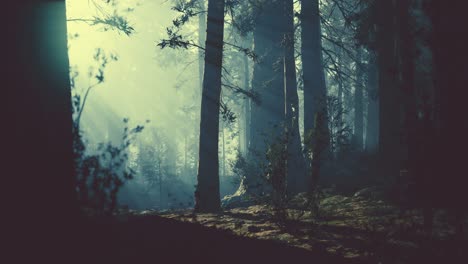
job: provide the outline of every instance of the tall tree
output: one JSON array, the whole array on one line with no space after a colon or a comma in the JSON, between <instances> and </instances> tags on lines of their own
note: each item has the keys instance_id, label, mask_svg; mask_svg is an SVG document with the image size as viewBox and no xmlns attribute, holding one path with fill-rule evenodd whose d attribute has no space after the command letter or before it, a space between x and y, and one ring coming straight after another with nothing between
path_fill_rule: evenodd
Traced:
<instances>
[{"instance_id":1,"label":"tall tree","mask_svg":"<svg viewBox=\"0 0 468 264\"><path fill-rule=\"evenodd\" d=\"M301 50L302 54L303 80L304 88L304 135L310 134L315 129L316 125L324 130L324 134L328 134L326 97L327 95L323 64L321 35L321 27L319 5L319 0L303 0L301 3L302 46ZM318 152L313 155L316 164L320 163L321 156ZM316 183L312 181L307 184L312 188ZM319 169L314 171L318 173ZM320 124L316 124L317 120ZM325 122L323 124L319 122Z\"/></svg>"},{"instance_id":2,"label":"tall tree","mask_svg":"<svg viewBox=\"0 0 468 264\"><path fill-rule=\"evenodd\" d=\"M424 2L426 11L430 18L432 27L430 41L435 65L434 80L436 99L435 112L436 136L433 160L429 163L436 171L436 175L429 184L438 192L434 196L439 204L458 211L458 234L463 235L462 211L466 211L466 178L461 172L465 170L465 156L458 154L468 146L467 140L468 126L465 112L460 110L460 106L466 103L465 97L466 86L468 82L468 71L466 62L468 39L460 36L466 35L466 26L468 18L466 14L466 5L464 1L452 1L449 6L444 0L428 0ZM458 41L449 41L455 39Z\"/></svg>"},{"instance_id":3,"label":"tall tree","mask_svg":"<svg viewBox=\"0 0 468 264\"><path fill-rule=\"evenodd\" d=\"M305 182L306 176L306 163L302 151L301 138L299 128L299 100L297 92L296 66L295 61L294 46L295 42L294 31L294 4L293 0L283 0L284 10L284 35L283 39L284 53L285 102L286 122L285 128L287 135L287 168L286 172L287 178L287 185L288 193L292 194L306 191L306 186Z\"/></svg>"},{"instance_id":4,"label":"tall tree","mask_svg":"<svg viewBox=\"0 0 468 264\"><path fill-rule=\"evenodd\" d=\"M283 14L282 9L277 7L281 0L273 0L271 1L263 1L255 22L255 28L253 32L254 40L254 53L258 56L258 60L254 64L252 80L252 91L259 95L260 100L260 104L251 104L251 116L249 156L251 160L256 160L259 165L266 163L265 153L267 152L268 144L274 143L279 140L283 133L283 124L285 115L284 106L284 88L282 52L281 44L282 36L281 32L277 29L282 27L281 18ZM248 186L255 186L251 191L261 191L254 188L259 185L260 178L255 178L261 174L256 172L256 175L250 175L252 179L247 179Z\"/></svg>"},{"instance_id":5,"label":"tall tree","mask_svg":"<svg viewBox=\"0 0 468 264\"><path fill-rule=\"evenodd\" d=\"M16 186L21 188L15 190L16 203L10 212L17 217L13 226L21 226L21 230L9 240L14 249L17 242L21 241L21 251L30 246L27 251L39 257L49 251L42 247L44 241L38 241L34 238L49 237L55 245L49 245L59 251L50 257L62 257L71 251L66 250L70 245L66 243L55 243L69 239L64 234L71 236L72 225L78 214L78 208L75 192L75 185L73 174L72 121L66 22L65 1L47 1L17 1L8 6L8 11L2 18L8 26L5 30L5 37L9 39L2 44L5 51L7 69L4 79L6 90L6 117L4 121L8 128L4 130L6 142L3 151L8 153L3 171L15 183L7 186ZM31 221L30 215L38 216ZM29 208L24 216L25 208ZM22 238L23 233L28 236Z\"/></svg>"},{"instance_id":6,"label":"tall tree","mask_svg":"<svg viewBox=\"0 0 468 264\"><path fill-rule=\"evenodd\" d=\"M218 153L220 105L222 64L224 29L224 14L225 0L209 0L208 4L207 35L205 49L205 60L201 109L200 134L199 159L199 165L197 178L198 182L195 194L195 210L198 212L216 212L220 210L219 161Z\"/></svg>"},{"instance_id":7,"label":"tall tree","mask_svg":"<svg viewBox=\"0 0 468 264\"><path fill-rule=\"evenodd\" d=\"M399 175L400 163L399 157L400 145L400 109L398 77L398 65L397 42L398 34L396 23L396 6L394 1L375 1L374 5L377 19L376 23L377 29L376 37L377 57L377 62L379 70L379 131L379 156L381 172L381 176L388 181L392 181Z\"/></svg>"}]
</instances>

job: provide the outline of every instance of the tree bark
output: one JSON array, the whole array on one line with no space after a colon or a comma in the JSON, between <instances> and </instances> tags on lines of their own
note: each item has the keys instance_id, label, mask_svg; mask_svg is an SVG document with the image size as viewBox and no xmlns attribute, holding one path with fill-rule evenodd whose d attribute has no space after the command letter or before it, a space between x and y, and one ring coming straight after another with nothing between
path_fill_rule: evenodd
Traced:
<instances>
[{"instance_id":1,"label":"tree bark","mask_svg":"<svg viewBox=\"0 0 468 264\"><path fill-rule=\"evenodd\" d=\"M282 35L277 29L282 26L280 17L283 15L282 9L277 7L280 0L274 0L265 2L256 22L254 32L254 53L260 58L254 63L252 82L252 91L256 92L259 96L260 100L259 104L251 104L251 114L249 159L256 162L259 167L266 165L266 159L265 155L269 145L279 141L283 133L283 126L285 114L284 105L285 96L284 91L283 67L281 43ZM253 186L250 191L261 192L262 186L261 187L262 179L258 178L261 172L254 175L247 175L247 182L248 186Z\"/></svg>"},{"instance_id":2,"label":"tree bark","mask_svg":"<svg viewBox=\"0 0 468 264\"><path fill-rule=\"evenodd\" d=\"M199 7L198 22L199 26L198 27L198 46L203 47L205 43L206 39L206 28L207 24L206 17L206 13L202 11L206 10L205 9L205 2L204 0L200 0L199 3ZM200 90L204 89L203 88L203 83L204 61L204 51L201 49L198 50L199 57L198 61L199 63L198 67L199 73L199 78Z\"/></svg>"},{"instance_id":3,"label":"tree bark","mask_svg":"<svg viewBox=\"0 0 468 264\"><path fill-rule=\"evenodd\" d=\"M359 150L357 151L362 151L363 147L363 140L364 122L363 99L363 76L362 53L362 48L358 46L358 50L356 56L356 79L354 99L354 104L355 102L354 109L354 127L355 147Z\"/></svg>"},{"instance_id":4,"label":"tree bark","mask_svg":"<svg viewBox=\"0 0 468 264\"><path fill-rule=\"evenodd\" d=\"M3 185L13 187L14 192L6 197L16 197L12 203L8 202L6 210L15 218L12 226L22 228L15 228L11 238L6 234L10 246L14 249L21 244L21 252L15 253L15 258L24 255L24 249L39 259L49 252L50 247L58 251L46 257L53 262L66 262L67 254L71 254L73 245L69 243L57 243L62 241L73 242L76 238L76 234L79 210L76 198L73 163L71 98L67 39L65 1L14 1L8 7L8 11L2 17L5 28L4 37L9 40L2 43L6 68L3 76L6 110L4 122L8 127L3 130L5 142L3 152L7 154L2 170L7 179L15 182ZM42 241L45 236L51 244ZM35 216L32 222L30 216Z\"/></svg>"},{"instance_id":5,"label":"tree bark","mask_svg":"<svg viewBox=\"0 0 468 264\"><path fill-rule=\"evenodd\" d=\"M384 180L390 182L394 181L399 174L400 166L400 119L400 108L401 104L399 99L398 70L397 36L396 21L396 13L394 1L380 1L376 3L376 10L378 19L377 28L377 61L379 69L379 127L379 155L381 174Z\"/></svg>"},{"instance_id":6,"label":"tree bark","mask_svg":"<svg viewBox=\"0 0 468 264\"><path fill-rule=\"evenodd\" d=\"M376 153L378 148L379 126L379 106L378 83L378 67L377 69L375 54L370 55L369 63L367 69L367 106L367 112L366 139L365 148L368 153Z\"/></svg>"},{"instance_id":7,"label":"tree bark","mask_svg":"<svg viewBox=\"0 0 468 264\"><path fill-rule=\"evenodd\" d=\"M317 121L325 124L317 124L323 130L326 135L328 131L326 98L327 94L323 64L321 36L321 30L319 4L319 0L311 0L309 1L303 0L301 4L302 42L302 61L303 71L304 93L304 136L314 130ZM311 164L319 164L320 156L316 152L312 157L317 160ZM311 177L307 185L315 184ZM311 175L310 167L308 174ZM315 173L319 172L317 167Z\"/></svg>"},{"instance_id":8,"label":"tree bark","mask_svg":"<svg viewBox=\"0 0 468 264\"><path fill-rule=\"evenodd\" d=\"M218 154L219 130L219 121L221 86L222 57L223 53L224 23L224 0L210 0L208 4L207 38L205 48L205 68L203 82L203 87L201 109L200 134L199 165L197 178L198 182L195 194L195 210L198 212L216 212L220 211L219 160Z\"/></svg>"},{"instance_id":9,"label":"tree bark","mask_svg":"<svg viewBox=\"0 0 468 264\"><path fill-rule=\"evenodd\" d=\"M250 143L250 136L251 106L252 100L247 96L244 100L243 110L244 114L243 130L243 145L241 149L241 152L244 157L247 157L247 155ZM249 61L248 57L245 53L243 56L244 72L244 81L243 85L245 90L248 91L250 90L250 74ZM251 39L249 38L244 41L246 47L250 49L251 43ZM244 38L248 38L247 36Z\"/></svg>"},{"instance_id":10,"label":"tree bark","mask_svg":"<svg viewBox=\"0 0 468 264\"><path fill-rule=\"evenodd\" d=\"M293 0L284 0L284 20L285 28L283 46L284 44L284 64L285 86L285 103L287 140L287 169L286 173L287 179L287 190L290 195L306 191L306 163L302 151L302 146L299 128L299 100L297 90L296 68L294 46L295 42L294 31L294 5Z\"/></svg>"}]
</instances>

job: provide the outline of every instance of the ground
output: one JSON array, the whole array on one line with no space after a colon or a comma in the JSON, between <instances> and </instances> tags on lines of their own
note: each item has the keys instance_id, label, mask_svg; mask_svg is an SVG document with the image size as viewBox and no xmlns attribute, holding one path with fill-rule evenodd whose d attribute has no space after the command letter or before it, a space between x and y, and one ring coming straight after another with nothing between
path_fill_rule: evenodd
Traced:
<instances>
[{"instance_id":1,"label":"ground","mask_svg":"<svg viewBox=\"0 0 468 264\"><path fill-rule=\"evenodd\" d=\"M306 255L319 254L321 258L329 258L338 263L422 263L468 263L461 260L466 257L467 248L466 240L461 240L454 235L455 231L450 224L451 218L450 214L440 210L436 212L433 236L429 237L422 230L422 219L420 210L415 209L402 212L399 208L381 200L358 195L349 196L335 195L330 195L321 199L318 216L299 208L300 198L295 205L296 209L287 209L287 220L278 221L274 215L271 207L263 204L227 209L219 214L193 214L191 210L184 210L161 213L154 211L132 212L122 213L119 217L124 222L137 216L144 218L154 216L161 217L168 220L200 227L204 229L230 235L229 237L237 237L270 242L278 246L295 248ZM267 250L265 254L274 254ZM235 248L232 252L238 252ZM204 241L202 237L200 244Z\"/></svg>"}]
</instances>

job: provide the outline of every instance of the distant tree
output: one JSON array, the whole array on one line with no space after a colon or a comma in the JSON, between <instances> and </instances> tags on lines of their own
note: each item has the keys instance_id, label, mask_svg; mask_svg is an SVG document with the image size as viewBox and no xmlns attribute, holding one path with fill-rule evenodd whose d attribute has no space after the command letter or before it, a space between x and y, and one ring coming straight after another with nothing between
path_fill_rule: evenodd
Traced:
<instances>
[{"instance_id":1,"label":"distant tree","mask_svg":"<svg viewBox=\"0 0 468 264\"><path fill-rule=\"evenodd\" d=\"M363 103L364 89L364 66L362 61L363 57L363 52L362 47L357 47L355 66L356 68L356 77L354 99L354 140L355 146L359 151L363 150L364 130L364 107Z\"/></svg>"},{"instance_id":2,"label":"distant tree","mask_svg":"<svg viewBox=\"0 0 468 264\"><path fill-rule=\"evenodd\" d=\"M368 153L375 153L378 147L379 123L379 110L378 106L379 102L378 87L378 69L376 64L376 60L374 52L371 52L369 61L367 67L367 82L366 86L367 98L367 110L366 133L366 137L365 148Z\"/></svg>"}]
</instances>

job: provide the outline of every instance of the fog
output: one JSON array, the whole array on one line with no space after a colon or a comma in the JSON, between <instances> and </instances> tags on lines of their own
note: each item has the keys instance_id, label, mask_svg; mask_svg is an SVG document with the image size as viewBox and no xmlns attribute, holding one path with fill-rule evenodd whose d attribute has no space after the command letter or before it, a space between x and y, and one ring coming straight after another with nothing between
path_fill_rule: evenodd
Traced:
<instances>
[{"instance_id":1,"label":"fog","mask_svg":"<svg viewBox=\"0 0 468 264\"><path fill-rule=\"evenodd\" d=\"M88 87L96 83L95 74L100 65L93 57L99 48L108 57L115 54L117 61L110 60L103 70L104 81L91 89L81 117L80 128L90 150L99 143L111 141L114 145L120 144L124 126L123 119L128 117L130 126L144 125L145 129L139 134L130 148L129 166L137 172L137 177L127 184L120 194L120 198L124 204L141 209L169 206L182 206L181 198L185 207L192 206L194 186L196 182L196 169L198 150L200 91L198 62L199 52L196 48L181 50L162 49L156 45L167 35L166 28L170 26L177 13L171 9L171 2L162 0L120 1L113 5L95 1L69 0L67 4L67 11L69 42L69 58L72 72L78 72L75 82L76 92L83 96ZM115 13L126 18L134 30L129 36L116 28L91 24L87 19L110 16ZM141 166L144 146L151 146L161 158L161 165L154 161L152 169L154 181L143 177ZM238 140L226 128L225 139L225 149L231 149L225 160L234 159ZM196 19L184 28L184 33L192 39L198 39ZM233 191L233 177L222 179L222 196ZM163 195L159 195L158 173L162 174L162 189ZM229 174L229 161L226 161L225 171ZM177 200L176 205L167 200ZM90 78L89 72L93 73Z\"/></svg>"}]
</instances>

